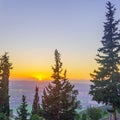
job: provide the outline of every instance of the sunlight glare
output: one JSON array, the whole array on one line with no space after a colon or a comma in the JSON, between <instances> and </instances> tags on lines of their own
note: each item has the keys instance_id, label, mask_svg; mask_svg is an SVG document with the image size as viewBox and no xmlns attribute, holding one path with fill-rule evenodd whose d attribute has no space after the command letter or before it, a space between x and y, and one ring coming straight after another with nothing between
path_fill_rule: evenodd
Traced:
<instances>
[{"instance_id":1,"label":"sunlight glare","mask_svg":"<svg viewBox=\"0 0 120 120\"><path fill-rule=\"evenodd\" d=\"M44 80L42 79L42 75L39 73L37 74L36 75L35 73L34 78L40 81Z\"/></svg>"}]
</instances>

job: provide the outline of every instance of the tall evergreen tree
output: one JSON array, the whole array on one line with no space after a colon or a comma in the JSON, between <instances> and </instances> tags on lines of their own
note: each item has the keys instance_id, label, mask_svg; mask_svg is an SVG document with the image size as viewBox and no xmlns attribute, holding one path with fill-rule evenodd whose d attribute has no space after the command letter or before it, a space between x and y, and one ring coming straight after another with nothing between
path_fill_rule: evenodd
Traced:
<instances>
[{"instance_id":1,"label":"tall evergreen tree","mask_svg":"<svg viewBox=\"0 0 120 120\"><path fill-rule=\"evenodd\" d=\"M9 110L10 112L9 108L10 110L9 105L9 81L10 69L12 69L12 65L9 61L9 57L6 52L0 59L0 111L7 115L8 117L9 115Z\"/></svg>"},{"instance_id":2,"label":"tall evergreen tree","mask_svg":"<svg viewBox=\"0 0 120 120\"><path fill-rule=\"evenodd\" d=\"M36 87L35 94L32 107L32 115L36 114L39 115L40 114L40 110L39 97L38 92L39 90L37 86Z\"/></svg>"},{"instance_id":3,"label":"tall evergreen tree","mask_svg":"<svg viewBox=\"0 0 120 120\"><path fill-rule=\"evenodd\" d=\"M18 107L17 111L18 115L17 120L27 120L27 118L29 114L27 109L27 105L26 98L23 94L22 98L22 102L20 106Z\"/></svg>"},{"instance_id":4,"label":"tall evergreen tree","mask_svg":"<svg viewBox=\"0 0 120 120\"><path fill-rule=\"evenodd\" d=\"M93 79L90 81L93 83L90 88L90 92L89 93L93 96L93 100L95 100L99 103L103 103L107 105L109 105L113 108L110 110L112 112L113 120L116 120L116 108L119 107L120 107L120 74L119 72L120 58L119 54L120 50L120 34L117 27L119 23L119 20L115 20L114 17L115 9L114 5L111 4L111 2L107 2L107 6L106 7L108 11L107 10L106 17L106 21L104 24L104 35L101 42L102 42L102 46L98 51L97 59L96 60L99 65L98 69L93 72L95 73L91 74L91 75Z\"/></svg>"},{"instance_id":5,"label":"tall evergreen tree","mask_svg":"<svg viewBox=\"0 0 120 120\"><path fill-rule=\"evenodd\" d=\"M55 64L52 68L53 72L52 78L54 79L52 83L48 83L50 84L44 89L42 100L42 103L44 118L46 118L46 120L74 120L75 116L75 109L79 107L79 101L77 101L78 90L74 90L74 86L70 84L70 83L66 78L66 70L64 71L64 75L63 73L62 64L60 56L60 54L56 49L55 51Z\"/></svg>"}]
</instances>

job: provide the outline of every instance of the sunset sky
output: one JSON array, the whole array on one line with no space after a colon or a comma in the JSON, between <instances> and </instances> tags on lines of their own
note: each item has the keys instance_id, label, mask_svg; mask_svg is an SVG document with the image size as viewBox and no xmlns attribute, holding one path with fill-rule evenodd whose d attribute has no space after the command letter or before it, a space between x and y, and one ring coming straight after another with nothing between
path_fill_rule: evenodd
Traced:
<instances>
[{"instance_id":1,"label":"sunset sky","mask_svg":"<svg viewBox=\"0 0 120 120\"><path fill-rule=\"evenodd\" d=\"M13 69L11 72L11 80L17 80L46 79L50 79L52 72L51 66L54 65L54 50L57 49L61 54L61 59L63 63L63 68L67 70L67 78L72 79L85 80L90 79L90 74L97 66L97 65L94 59L97 53L97 49L102 46L101 45L100 41L103 35L103 23L105 20L105 16L106 8L105 8L107 0L0 0L0 55L2 55L6 52L9 52L10 60L13 64ZM115 18L118 19L120 18L120 0L111 0L114 5L115 3L116 11Z\"/></svg>"}]
</instances>

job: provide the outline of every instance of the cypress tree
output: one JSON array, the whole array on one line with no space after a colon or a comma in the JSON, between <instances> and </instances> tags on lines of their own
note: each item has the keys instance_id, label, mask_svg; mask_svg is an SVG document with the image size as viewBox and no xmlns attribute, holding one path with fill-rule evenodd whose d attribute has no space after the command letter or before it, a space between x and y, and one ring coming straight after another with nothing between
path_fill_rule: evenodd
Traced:
<instances>
[{"instance_id":1,"label":"cypress tree","mask_svg":"<svg viewBox=\"0 0 120 120\"><path fill-rule=\"evenodd\" d=\"M120 74L119 72L120 58L119 54L120 50L120 34L117 27L119 23L119 20L115 20L114 17L115 9L114 5L111 4L111 2L107 2L107 6L106 7L108 11L107 10L106 17L106 21L104 24L104 35L102 38L102 47L98 49L98 54L96 60L99 65L98 69L94 71L91 75L93 79L90 81L93 83L90 88L90 92L89 93L93 96L93 100L97 101L98 103L102 102L101 103L112 106L111 107L111 109L107 109L112 112L113 120L116 120L116 110L119 106L120 108Z\"/></svg>"},{"instance_id":2,"label":"cypress tree","mask_svg":"<svg viewBox=\"0 0 120 120\"><path fill-rule=\"evenodd\" d=\"M40 110L39 97L38 92L39 90L37 86L36 87L35 94L32 107L32 115L37 114L35 115L39 115L40 114Z\"/></svg>"},{"instance_id":3,"label":"cypress tree","mask_svg":"<svg viewBox=\"0 0 120 120\"><path fill-rule=\"evenodd\" d=\"M78 90L74 90L74 85L71 85L69 81L66 78L66 70L64 71L64 75L63 73L62 64L60 56L60 54L56 49L55 51L55 64L52 68L53 72L52 77L54 80L50 83L49 84L44 90L42 100L43 114L45 119L48 120L74 120L76 114L75 113L75 109L77 109L79 105L79 101L77 101Z\"/></svg>"},{"instance_id":4,"label":"cypress tree","mask_svg":"<svg viewBox=\"0 0 120 120\"><path fill-rule=\"evenodd\" d=\"M9 110L10 112L9 103L9 83L10 69L12 69L12 65L9 61L9 57L6 52L0 59L0 111L8 116L9 116Z\"/></svg>"},{"instance_id":5,"label":"cypress tree","mask_svg":"<svg viewBox=\"0 0 120 120\"><path fill-rule=\"evenodd\" d=\"M27 110L27 105L28 107L26 100L26 98L23 94L22 98L22 102L20 106L18 107L17 112L18 115L17 120L27 120L27 118L29 114Z\"/></svg>"}]
</instances>

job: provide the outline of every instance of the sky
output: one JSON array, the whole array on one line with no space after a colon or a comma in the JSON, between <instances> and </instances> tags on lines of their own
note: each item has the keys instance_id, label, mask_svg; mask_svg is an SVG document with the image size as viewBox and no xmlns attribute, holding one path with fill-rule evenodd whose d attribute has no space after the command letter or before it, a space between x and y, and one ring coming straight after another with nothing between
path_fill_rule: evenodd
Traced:
<instances>
[{"instance_id":1,"label":"sky","mask_svg":"<svg viewBox=\"0 0 120 120\"><path fill-rule=\"evenodd\" d=\"M35 79L44 80L51 79L52 71L51 66L55 65L54 64L54 52L57 48L61 55L61 60L63 64L63 68L67 70L67 79L87 80L91 79L90 75L97 66L95 59L97 53L97 49L101 46L101 41L103 34L103 22L105 22L105 16L106 8L105 8L107 0L0 0L0 55L2 55L6 52L9 52L10 60L13 64L13 69L11 70L10 79L13 80L26 80ZM110 0L115 5L116 9L115 20L120 18L120 0Z\"/></svg>"}]
</instances>

